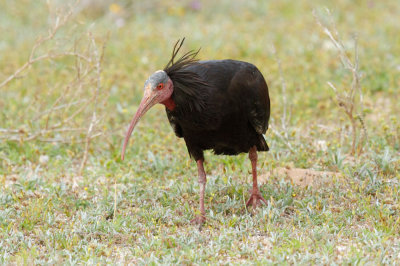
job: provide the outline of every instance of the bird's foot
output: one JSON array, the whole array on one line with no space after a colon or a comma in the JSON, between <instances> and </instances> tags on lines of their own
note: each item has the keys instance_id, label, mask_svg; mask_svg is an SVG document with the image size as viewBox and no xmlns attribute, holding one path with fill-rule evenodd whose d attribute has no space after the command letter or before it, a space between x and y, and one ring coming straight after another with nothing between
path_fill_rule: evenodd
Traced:
<instances>
[{"instance_id":1,"label":"bird's foot","mask_svg":"<svg viewBox=\"0 0 400 266\"><path fill-rule=\"evenodd\" d=\"M205 215L199 214L201 215L196 215L196 217L189 222L194 225L199 225L201 229L201 226L206 222L206 218Z\"/></svg>"},{"instance_id":2,"label":"bird's foot","mask_svg":"<svg viewBox=\"0 0 400 266\"><path fill-rule=\"evenodd\" d=\"M246 207L253 206L251 207L256 208L257 207L263 203L266 205L268 204L267 202L263 197L259 191L258 190L256 191L252 191L251 195L249 199L246 204Z\"/></svg>"}]
</instances>

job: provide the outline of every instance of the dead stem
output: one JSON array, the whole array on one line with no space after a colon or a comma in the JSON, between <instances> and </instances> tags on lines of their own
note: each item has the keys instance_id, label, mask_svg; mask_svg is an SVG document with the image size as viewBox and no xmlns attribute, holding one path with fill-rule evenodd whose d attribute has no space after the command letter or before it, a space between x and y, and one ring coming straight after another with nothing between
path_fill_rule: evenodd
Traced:
<instances>
[{"instance_id":1,"label":"dead stem","mask_svg":"<svg viewBox=\"0 0 400 266\"><path fill-rule=\"evenodd\" d=\"M337 50L339 54L343 67L351 72L352 76L352 81L351 86L340 89L336 88L329 80L327 83L333 90L335 94L338 106L342 108L350 121L352 130L351 151L352 156L356 155L356 147L359 146L358 153L362 154L362 147L367 134L367 132L363 122L364 121L363 108L363 96L360 83L360 79L361 75L359 69L359 60L358 53L357 38L354 36L354 60L352 61L346 52L345 46L340 39L336 26L333 21L329 10L326 9L328 19L331 20L329 24L323 22L317 15L314 9L313 13L318 25L323 29L323 31L329 38ZM364 134L362 138L359 135L359 130L357 122L357 118L361 122L361 126L364 130ZM358 96L358 99L355 97Z\"/></svg>"}]
</instances>

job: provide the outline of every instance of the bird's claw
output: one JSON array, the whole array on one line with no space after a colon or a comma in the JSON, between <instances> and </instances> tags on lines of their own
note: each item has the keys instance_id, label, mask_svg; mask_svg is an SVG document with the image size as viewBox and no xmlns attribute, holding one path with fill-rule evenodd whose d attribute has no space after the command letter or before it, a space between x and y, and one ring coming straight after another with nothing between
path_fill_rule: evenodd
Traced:
<instances>
[{"instance_id":1,"label":"bird's claw","mask_svg":"<svg viewBox=\"0 0 400 266\"><path fill-rule=\"evenodd\" d=\"M255 208L259 206L263 203L266 205L268 204L266 200L263 197L259 191L255 191L257 192L252 192L252 193L249 199L246 204L246 207L253 206L251 207Z\"/></svg>"},{"instance_id":2,"label":"bird's claw","mask_svg":"<svg viewBox=\"0 0 400 266\"><path fill-rule=\"evenodd\" d=\"M196 215L196 217L189 222L194 225L199 225L200 229L201 227L206 221L206 217L203 215Z\"/></svg>"}]
</instances>

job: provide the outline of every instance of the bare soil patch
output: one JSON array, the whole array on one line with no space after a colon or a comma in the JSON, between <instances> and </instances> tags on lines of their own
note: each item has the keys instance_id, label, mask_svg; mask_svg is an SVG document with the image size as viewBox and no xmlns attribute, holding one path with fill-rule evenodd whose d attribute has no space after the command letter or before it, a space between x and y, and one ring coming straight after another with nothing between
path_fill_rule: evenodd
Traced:
<instances>
[{"instance_id":1,"label":"bare soil patch","mask_svg":"<svg viewBox=\"0 0 400 266\"><path fill-rule=\"evenodd\" d=\"M332 180L333 177L337 177L341 174L339 172L323 171L318 171L310 169L278 167L270 171L261 174L258 179L261 184L266 183L271 176L277 176L281 177L288 178L295 184L301 186L312 186L328 180Z\"/></svg>"}]
</instances>

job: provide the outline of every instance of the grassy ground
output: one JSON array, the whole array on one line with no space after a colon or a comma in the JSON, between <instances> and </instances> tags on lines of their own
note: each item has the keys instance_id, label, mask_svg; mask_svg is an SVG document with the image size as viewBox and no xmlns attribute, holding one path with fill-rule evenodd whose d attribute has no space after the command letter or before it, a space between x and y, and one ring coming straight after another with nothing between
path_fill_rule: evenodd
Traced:
<instances>
[{"instance_id":1,"label":"grassy ground","mask_svg":"<svg viewBox=\"0 0 400 266\"><path fill-rule=\"evenodd\" d=\"M84 1L53 37L39 46L33 56L48 54L48 58L34 62L0 89L0 263L139 263L220 264L231 263L328 264L400 263L400 176L399 172L400 128L398 99L400 82L400 27L398 21L399 1L256 1L207 1L174 3L149 1L145 3ZM169 59L173 43L185 35L187 40L183 50L202 48L199 56L204 59L233 58L251 62L258 66L268 81L272 106L271 129L265 136L272 151L258 155L260 172L266 173L279 167L301 168L337 172L335 177L322 176L310 186L298 186L287 176L274 173L261 184L261 192L270 203L253 214L244 208L250 186L249 172L250 164L246 155L231 157L206 154L207 187L206 192L207 223L201 232L189 223L197 211L198 189L195 163L189 159L184 142L173 135L161 105L153 108L139 124L133 136L124 163L119 158L124 132L140 101L143 83L152 72L163 67ZM27 62L34 43L57 23L56 13L64 14L67 7L50 2L50 12L42 1L0 1L0 83ZM364 100L365 127L368 135L361 154L350 156L351 138L350 122L335 100L335 94L326 82L331 81L337 88L350 88L352 74L341 66L338 52L318 25L312 11L324 22L329 18L323 7L329 7L349 57L354 57L352 36L357 33ZM87 129L92 120L94 109L99 120L88 135ZM88 155L85 167L80 171L88 138ZM68 56L74 51L91 60ZM281 123L286 108L286 122ZM283 93L281 79L287 88Z\"/></svg>"}]
</instances>

